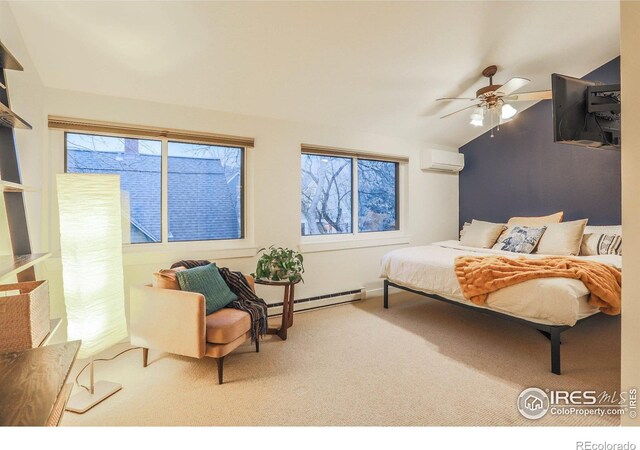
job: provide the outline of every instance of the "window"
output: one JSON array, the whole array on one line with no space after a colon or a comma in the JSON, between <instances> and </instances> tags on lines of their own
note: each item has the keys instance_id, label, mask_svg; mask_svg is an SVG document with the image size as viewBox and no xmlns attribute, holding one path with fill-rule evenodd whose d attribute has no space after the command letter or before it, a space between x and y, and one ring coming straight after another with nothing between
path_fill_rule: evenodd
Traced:
<instances>
[{"instance_id":1,"label":"window","mask_svg":"<svg viewBox=\"0 0 640 450\"><path fill-rule=\"evenodd\" d=\"M302 200L302 215L301 232L302 236L334 234L343 234L390 231L399 229L398 199L399 173L399 162L360 158L356 156L342 156L338 154L316 154L303 152L301 156L302 184L301 188Z\"/></svg>"},{"instance_id":2,"label":"window","mask_svg":"<svg viewBox=\"0 0 640 450\"><path fill-rule=\"evenodd\" d=\"M121 179L123 220L129 225L123 232L124 243L148 243L240 239L244 237L243 211L244 147L183 142L166 138L148 139L67 132L65 140L66 146L66 171L74 173L106 173L120 175ZM163 195L166 191L166 199L163 205Z\"/></svg>"},{"instance_id":3,"label":"window","mask_svg":"<svg viewBox=\"0 0 640 450\"><path fill-rule=\"evenodd\" d=\"M389 231L398 229L398 205L397 201L398 193L398 179L399 163L383 161L358 159L358 228L359 232Z\"/></svg>"},{"instance_id":4,"label":"window","mask_svg":"<svg viewBox=\"0 0 640 450\"><path fill-rule=\"evenodd\" d=\"M242 237L242 173L243 149L235 147L223 147L210 145L175 142L169 141L168 146L168 186L169 242L180 241L229 239L238 239Z\"/></svg>"},{"instance_id":5,"label":"window","mask_svg":"<svg viewBox=\"0 0 640 450\"><path fill-rule=\"evenodd\" d=\"M348 158L320 155L302 154L302 235L311 235L352 232L352 187L353 183L352 172L352 159Z\"/></svg>"},{"instance_id":6,"label":"window","mask_svg":"<svg viewBox=\"0 0 640 450\"><path fill-rule=\"evenodd\" d=\"M161 153L162 143L158 140L147 140L132 138L104 136L88 134L66 133L66 171L72 173L120 174L121 184L123 217L129 225L128 229L123 227L123 243L138 243L161 242Z\"/></svg>"}]
</instances>

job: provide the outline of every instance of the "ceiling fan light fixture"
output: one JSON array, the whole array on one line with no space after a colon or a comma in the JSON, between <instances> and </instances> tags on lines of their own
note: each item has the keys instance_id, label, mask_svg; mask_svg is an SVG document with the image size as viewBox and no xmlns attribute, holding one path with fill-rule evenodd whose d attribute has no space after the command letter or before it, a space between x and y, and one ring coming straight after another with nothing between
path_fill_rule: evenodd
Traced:
<instances>
[{"instance_id":1,"label":"ceiling fan light fixture","mask_svg":"<svg viewBox=\"0 0 640 450\"><path fill-rule=\"evenodd\" d=\"M506 120L510 119L515 116L516 112L517 114L517 109L510 105L505 103L502 107L501 110L501 119Z\"/></svg>"},{"instance_id":2,"label":"ceiling fan light fixture","mask_svg":"<svg viewBox=\"0 0 640 450\"><path fill-rule=\"evenodd\" d=\"M484 109L481 107L476 107L470 117L470 124L474 126L479 126L477 127L483 126L484 113Z\"/></svg>"},{"instance_id":3,"label":"ceiling fan light fixture","mask_svg":"<svg viewBox=\"0 0 640 450\"><path fill-rule=\"evenodd\" d=\"M489 79L489 84L477 90L475 98L463 97L445 97L437 99L437 101L473 101L477 103L439 117L443 119L467 111L473 108L473 112L470 116L470 124L477 127L483 127L486 119L488 127L492 128L512 120L519 111L510 104L514 102L527 102L551 99L551 91L544 91L515 93L530 82L528 78L514 77L503 84L494 84L493 78L497 71L497 65L492 65L482 70L482 75Z\"/></svg>"}]
</instances>

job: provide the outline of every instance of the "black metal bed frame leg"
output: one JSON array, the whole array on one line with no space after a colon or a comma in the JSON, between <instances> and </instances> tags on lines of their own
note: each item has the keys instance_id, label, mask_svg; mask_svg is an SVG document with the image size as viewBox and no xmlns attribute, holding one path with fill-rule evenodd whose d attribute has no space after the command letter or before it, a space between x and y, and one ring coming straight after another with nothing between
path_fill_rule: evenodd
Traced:
<instances>
[{"instance_id":1,"label":"black metal bed frame leg","mask_svg":"<svg viewBox=\"0 0 640 450\"><path fill-rule=\"evenodd\" d=\"M551 354L551 372L557 375L561 375L561 370L560 347L560 338L561 330L551 328L550 332Z\"/></svg>"},{"instance_id":2,"label":"black metal bed frame leg","mask_svg":"<svg viewBox=\"0 0 640 450\"><path fill-rule=\"evenodd\" d=\"M384 308L387 309L388 309L389 305L388 303L389 287L388 280L385 279L384 282Z\"/></svg>"},{"instance_id":3,"label":"black metal bed frame leg","mask_svg":"<svg viewBox=\"0 0 640 450\"><path fill-rule=\"evenodd\" d=\"M539 329L537 329L541 334L549 340L551 340L551 334L550 332ZM562 344L562 342L559 343Z\"/></svg>"}]
</instances>

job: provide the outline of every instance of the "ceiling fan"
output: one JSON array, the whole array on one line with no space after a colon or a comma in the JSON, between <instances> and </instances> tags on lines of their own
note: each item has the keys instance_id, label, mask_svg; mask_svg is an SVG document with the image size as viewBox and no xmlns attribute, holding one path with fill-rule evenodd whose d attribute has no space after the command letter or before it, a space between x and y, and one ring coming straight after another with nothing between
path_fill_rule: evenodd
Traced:
<instances>
[{"instance_id":1,"label":"ceiling fan","mask_svg":"<svg viewBox=\"0 0 640 450\"><path fill-rule=\"evenodd\" d=\"M440 117L443 119L463 111L474 108L474 110L470 116L470 124L476 126L483 126L485 118L488 116L491 125L493 138L493 127L509 121L516 115L518 111L511 103L526 101L535 101L548 99L552 98L551 91L539 91L514 94L514 92L529 83L529 79L518 77L513 77L503 85L493 83L493 77L497 71L497 65L491 65L482 71L483 76L489 78L489 85L481 88L477 90L475 98L448 97L442 98L438 98L437 101L454 101L458 100L473 101L474 104Z\"/></svg>"}]
</instances>

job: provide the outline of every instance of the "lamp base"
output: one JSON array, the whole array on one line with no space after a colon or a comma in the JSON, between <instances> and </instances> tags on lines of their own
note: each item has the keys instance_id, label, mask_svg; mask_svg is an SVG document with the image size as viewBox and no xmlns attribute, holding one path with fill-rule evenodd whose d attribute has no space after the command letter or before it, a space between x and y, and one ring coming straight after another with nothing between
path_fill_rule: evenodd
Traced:
<instances>
[{"instance_id":1,"label":"lamp base","mask_svg":"<svg viewBox=\"0 0 640 450\"><path fill-rule=\"evenodd\" d=\"M80 392L70 397L65 410L80 414L84 413L96 405L117 392L122 389L122 385L117 383L106 381L97 381L94 385L94 393L92 394L88 391L84 389Z\"/></svg>"}]
</instances>

